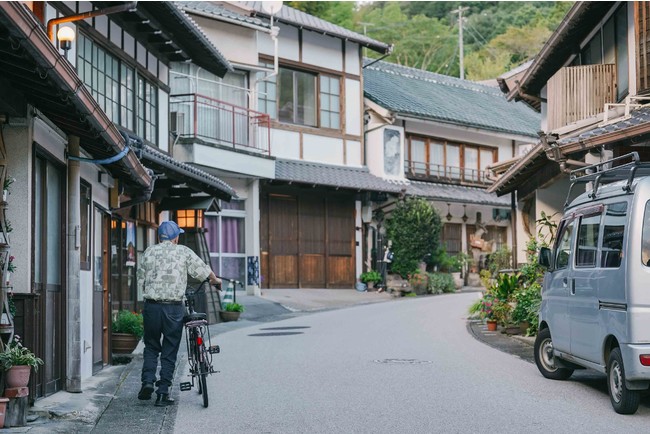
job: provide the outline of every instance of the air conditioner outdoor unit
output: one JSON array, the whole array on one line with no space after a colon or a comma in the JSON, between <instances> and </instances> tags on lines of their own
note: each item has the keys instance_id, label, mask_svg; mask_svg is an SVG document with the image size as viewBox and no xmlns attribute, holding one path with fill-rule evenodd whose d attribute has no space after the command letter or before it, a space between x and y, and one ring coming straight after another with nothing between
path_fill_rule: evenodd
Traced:
<instances>
[{"instance_id":1,"label":"air conditioner outdoor unit","mask_svg":"<svg viewBox=\"0 0 650 434\"><path fill-rule=\"evenodd\" d=\"M175 112L170 112L170 131L174 134L180 136L186 134L185 127L185 113L181 112L173 111Z\"/></svg>"}]
</instances>

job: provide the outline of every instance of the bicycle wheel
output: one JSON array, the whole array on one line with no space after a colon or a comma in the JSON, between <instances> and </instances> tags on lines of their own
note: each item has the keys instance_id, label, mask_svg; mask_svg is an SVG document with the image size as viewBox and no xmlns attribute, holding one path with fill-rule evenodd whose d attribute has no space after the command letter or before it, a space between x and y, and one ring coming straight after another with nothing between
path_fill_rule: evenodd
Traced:
<instances>
[{"instance_id":1,"label":"bicycle wheel","mask_svg":"<svg viewBox=\"0 0 650 434\"><path fill-rule=\"evenodd\" d=\"M198 393L201 394L203 393L202 374L203 370L203 366L201 350L202 345L196 344L195 342L194 347L194 352L195 370L194 374L197 378L198 388Z\"/></svg>"},{"instance_id":2,"label":"bicycle wheel","mask_svg":"<svg viewBox=\"0 0 650 434\"><path fill-rule=\"evenodd\" d=\"M199 382L201 386L202 390L203 402L204 407L207 408L208 406L208 396L207 381L207 377L209 373L209 365L205 359L206 355L204 353L203 358L204 358L200 363L201 368L200 369L200 378ZM205 349L203 346L203 352Z\"/></svg>"}]
</instances>

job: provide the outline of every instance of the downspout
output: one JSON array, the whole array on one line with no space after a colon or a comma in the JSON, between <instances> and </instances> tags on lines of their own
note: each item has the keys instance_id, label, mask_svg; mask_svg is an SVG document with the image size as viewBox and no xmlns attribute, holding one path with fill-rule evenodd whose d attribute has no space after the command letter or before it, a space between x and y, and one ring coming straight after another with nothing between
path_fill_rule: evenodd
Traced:
<instances>
[{"instance_id":1,"label":"downspout","mask_svg":"<svg viewBox=\"0 0 650 434\"><path fill-rule=\"evenodd\" d=\"M81 393L81 327L80 318L81 314L80 293L80 182L80 162L75 160L68 160L68 213L67 236L67 334L67 346L66 391L73 393ZM68 136L68 155L78 157L80 150L80 138L76 136Z\"/></svg>"}]
</instances>

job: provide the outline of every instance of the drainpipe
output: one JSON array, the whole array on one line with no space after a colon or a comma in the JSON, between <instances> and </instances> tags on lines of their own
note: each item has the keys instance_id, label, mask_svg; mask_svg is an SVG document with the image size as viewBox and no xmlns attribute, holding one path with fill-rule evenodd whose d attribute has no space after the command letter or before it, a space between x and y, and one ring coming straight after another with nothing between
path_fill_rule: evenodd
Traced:
<instances>
[{"instance_id":1,"label":"drainpipe","mask_svg":"<svg viewBox=\"0 0 650 434\"><path fill-rule=\"evenodd\" d=\"M137 7L137 1L128 3L88 12L52 19L47 22L47 34L50 41L54 42L54 26L64 23L78 21L97 16L107 15L109 14L127 11L134 11Z\"/></svg>"},{"instance_id":2,"label":"drainpipe","mask_svg":"<svg viewBox=\"0 0 650 434\"><path fill-rule=\"evenodd\" d=\"M81 357L80 290L80 162L75 160L68 160L68 213L67 236L67 341L66 391L74 393L81 393ZM77 158L80 153L80 140L78 136L68 136L68 154Z\"/></svg>"},{"instance_id":3,"label":"drainpipe","mask_svg":"<svg viewBox=\"0 0 650 434\"><path fill-rule=\"evenodd\" d=\"M512 268L517 270L518 266L517 255L518 251L517 240L517 208L516 195L515 191L511 191L511 219L512 241L512 247L511 251L512 257Z\"/></svg>"}]
</instances>

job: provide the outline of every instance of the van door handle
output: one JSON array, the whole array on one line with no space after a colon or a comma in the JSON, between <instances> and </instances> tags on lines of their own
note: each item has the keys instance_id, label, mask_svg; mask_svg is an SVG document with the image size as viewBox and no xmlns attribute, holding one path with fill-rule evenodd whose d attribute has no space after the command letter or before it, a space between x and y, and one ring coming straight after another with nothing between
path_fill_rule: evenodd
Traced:
<instances>
[{"instance_id":1,"label":"van door handle","mask_svg":"<svg viewBox=\"0 0 650 434\"><path fill-rule=\"evenodd\" d=\"M562 283L563 283L563 287L566 288L568 287L568 278L564 277L566 278L563 278Z\"/></svg>"}]
</instances>

